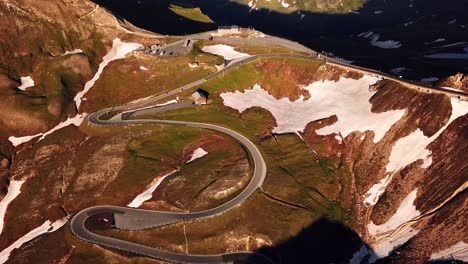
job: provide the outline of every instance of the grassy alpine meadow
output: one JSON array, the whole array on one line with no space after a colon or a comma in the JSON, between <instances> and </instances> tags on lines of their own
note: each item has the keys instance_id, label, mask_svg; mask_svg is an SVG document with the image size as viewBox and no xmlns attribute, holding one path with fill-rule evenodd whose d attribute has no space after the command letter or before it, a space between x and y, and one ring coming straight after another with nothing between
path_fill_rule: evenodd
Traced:
<instances>
[{"instance_id":1,"label":"grassy alpine meadow","mask_svg":"<svg viewBox=\"0 0 468 264\"><path fill-rule=\"evenodd\" d=\"M212 218L139 231L127 231L112 229L100 229L95 231L101 234L180 253L187 252L194 254L212 254L240 250L253 250L266 245L274 245L290 238L322 217L342 222L346 225L350 224L352 213L340 200L350 192L349 169L336 157L327 156L322 153L326 148L323 141L314 141L309 147L296 134L272 135L271 130L276 124L272 115L266 110L259 108L249 108L240 115L236 110L223 106L219 93L245 89L257 81L266 85L275 81L275 71L267 73L255 63L250 63L206 83L203 88L210 92L210 100L208 105L186 109L182 109L161 114L144 116L139 118L178 120L201 122L221 125L244 134L258 146L264 157L268 167L267 176L262 189L256 192L240 206L232 209L221 215ZM317 68L321 65L312 63L312 67L300 60L291 60L295 67ZM187 237L188 249L183 235ZM158 193L162 195L163 188ZM237 195L233 191L232 196Z\"/></svg>"},{"instance_id":2,"label":"grassy alpine meadow","mask_svg":"<svg viewBox=\"0 0 468 264\"><path fill-rule=\"evenodd\" d=\"M202 13L202 12L199 7L192 7L188 8L179 6L172 4L169 7L170 10L178 15L194 21L206 23L214 23L214 21L208 16Z\"/></svg>"},{"instance_id":3,"label":"grassy alpine meadow","mask_svg":"<svg viewBox=\"0 0 468 264\"><path fill-rule=\"evenodd\" d=\"M83 109L87 112L92 112L102 108L120 105L131 101L150 96L160 94L166 91L200 79L217 71L214 65L223 63L219 57L201 52L195 48L190 54L184 56L172 57L158 57L150 55L136 54L125 59L116 61L107 66L105 70L95 85L86 95L87 101L83 103ZM195 68L190 68L189 64L193 62L198 62L200 66Z\"/></svg>"}]
</instances>

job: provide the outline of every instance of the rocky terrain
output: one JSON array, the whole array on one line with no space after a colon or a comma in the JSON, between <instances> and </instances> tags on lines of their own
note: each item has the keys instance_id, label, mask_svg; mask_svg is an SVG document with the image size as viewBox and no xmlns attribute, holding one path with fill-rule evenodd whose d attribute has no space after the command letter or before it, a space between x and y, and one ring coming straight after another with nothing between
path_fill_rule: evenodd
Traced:
<instances>
[{"instance_id":1,"label":"rocky terrain","mask_svg":"<svg viewBox=\"0 0 468 264\"><path fill-rule=\"evenodd\" d=\"M238 67L202 85L210 93L208 105L142 117L206 122L225 126L242 133L258 146L267 163L268 171L264 186L239 206L217 217L140 231L125 231L112 228L105 217L95 219L91 226L94 232L180 253L209 254L244 250L261 252L279 263L304 263L303 259L314 259L319 263L425 263L431 261L468 261L466 236L468 153L468 103L444 95L417 91L398 83L324 64L298 59L263 59ZM219 133L185 127L138 125L100 127L89 124L84 117L95 110L118 105L167 91L213 73L222 58L203 52L198 45L190 54L172 58L156 57L133 51L137 46L169 42L173 39L143 32L135 33L123 28L112 14L90 1L70 1L2 0L0 7L0 77L0 263L81 263L162 263L155 260L101 247L78 240L67 227L70 217L80 210L93 205L106 204L181 212L193 212L212 208L230 199L244 188L252 175L251 161L243 148L231 138ZM434 85L468 91L466 74L461 73L435 81ZM10 138L44 133L54 127L58 128L17 145ZM336 10L337 1L317 1L316 6L323 10ZM252 53L263 49L245 46L237 48L239 52ZM192 91L185 91L173 99L190 99ZM90 89L83 97L76 97L95 78ZM116 59L102 66L111 53ZM129 48L119 58L119 47ZM201 66L193 68L188 65L195 61Z\"/></svg>"}]
</instances>

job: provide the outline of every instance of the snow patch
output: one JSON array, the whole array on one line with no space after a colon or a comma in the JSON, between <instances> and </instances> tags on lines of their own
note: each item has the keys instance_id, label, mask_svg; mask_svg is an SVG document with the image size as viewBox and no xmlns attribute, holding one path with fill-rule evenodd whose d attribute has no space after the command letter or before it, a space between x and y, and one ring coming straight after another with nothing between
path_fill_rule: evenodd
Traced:
<instances>
[{"instance_id":1,"label":"snow patch","mask_svg":"<svg viewBox=\"0 0 468 264\"><path fill-rule=\"evenodd\" d=\"M38 142L42 140L47 136L60 129L70 125L74 125L78 127L79 127L87 114L85 113L81 113L83 114L79 114L72 118L68 117L66 121L60 123L49 131L42 133L35 134L35 135L19 137L11 136L8 138L9 140L15 147L19 145L27 142L35 138L41 136L38 140Z\"/></svg>"},{"instance_id":2,"label":"snow patch","mask_svg":"<svg viewBox=\"0 0 468 264\"><path fill-rule=\"evenodd\" d=\"M368 258L367 263L373 263L379 259L387 256L394 250L398 248L404 244L410 239L416 235L419 231L409 227L404 227L395 234L394 234L392 238L385 238L373 244L370 248L364 245L355 253L349 263L352 264L359 264L363 263L364 258Z\"/></svg>"},{"instance_id":3,"label":"snow patch","mask_svg":"<svg viewBox=\"0 0 468 264\"><path fill-rule=\"evenodd\" d=\"M466 42L455 42L457 43L453 43L441 46L437 46L437 48L443 48L456 46L468 43Z\"/></svg>"},{"instance_id":4,"label":"snow patch","mask_svg":"<svg viewBox=\"0 0 468 264\"><path fill-rule=\"evenodd\" d=\"M367 225L368 229L370 235L375 236L381 235L394 230L403 224L407 222L420 215L420 213L413 204L417 196L417 189L415 189L406 196L401 203L399 207L395 213L387 222L380 225L375 225L372 221Z\"/></svg>"},{"instance_id":5,"label":"snow patch","mask_svg":"<svg viewBox=\"0 0 468 264\"><path fill-rule=\"evenodd\" d=\"M455 88L449 87L443 87L441 88L446 89L458 92L463 92L463 90Z\"/></svg>"},{"instance_id":6,"label":"snow patch","mask_svg":"<svg viewBox=\"0 0 468 264\"><path fill-rule=\"evenodd\" d=\"M409 24L410 25L414 23L413 21L412 21L410 21L403 24L406 28Z\"/></svg>"},{"instance_id":7,"label":"snow patch","mask_svg":"<svg viewBox=\"0 0 468 264\"><path fill-rule=\"evenodd\" d=\"M78 54L84 53L83 50L79 49L74 49L76 50L68 51L67 51L61 55L64 56Z\"/></svg>"},{"instance_id":8,"label":"snow patch","mask_svg":"<svg viewBox=\"0 0 468 264\"><path fill-rule=\"evenodd\" d=\"M27 77L21 77L21 85L17 88L20 90L25 91L27 88L32 87L36 84L34 83L33 79L29 76L25 76Z\"/></svg>"},{"instance_id":9,"label":"snow patch","mask_svg":"<svg viewBox=\"0 0 468 264\"><path fill-rule=\"evenodd\" d=\"M375 205L378 201L380 197L383 193L390 182L392 178L389 174L386 177L379 181L379 183L375 184L366 192L364 202L370 205Z\"/></svg>"},{"instance_id":10,"label":"snow patch","mask_svg":"<svg viewBox=\"0 0 468 264\"><path fill-rule=\"evenodd\" d=\"M392 69L389 71L394 74L399 74L408 70L407 68L403 67L400 67Z\"/></svg>"},{"instance_id":11,"label":"snow patch","mask_svg":"<svg viewBox=\"0 0 468 264\"><path fill-rule=\"evenodd\" d=\"M9 184L9 185L6 196L0 201L0 233L1 235L3 229L5 216L8 205L21 193L21 188L22 184L26 181L19 181L11 180Z\"/></svg>"},{"instance_id":12,"label":"snow patch","mask_svg":"<svg viewBox=\"0 0 468 264\"><path fill-rule=\"evenodd\" d=\"M393 251L404 244L413 237L420 231L415 229L408 225L403 225L421 214L414 205L417 194L417 189L415 189L406 196L395 213L386 223L379 225L375 225L372 221L367 225L369 233L375 239L371 246L372 250L363 245L360 250L355 253L349 263L360 263L366 257L368 257L368 263L373 263L379 259L388 256Z\"/></svg>"},{"instance_id":13,"label":"snow patch","mask_svg":"<svg viewBox=\"0 0 468 264\"><path fill-rule=\"evenodd\" d=\"M151 199L153 193L156 189L162 182L165 178L171 175L178 170L174 170L174 171L155 179L152 182L146 190L134 198L127 206L130 207L137 208L143 204L143 202L144 202Z\"/></svg>"},{"instance_id":14,"label":"snow patch","mask_svg":"<svg viewBox=\"0 0 468 264\"><path fill-rule=\"evenodd\" d=\"M403 245L413 237L419 233L419 230L414 229L410 227L404 227L391 236L380 240L372 244L372 247L374 251L369 259L369 263L373 263L381 258L387 257L392 252L397 249Z\"/></svg>"},{"instance_id":15,"label":"snow patch","mask_svg":"<svg viewBox=\"0 0 468 264\"><path fill-rule=\"evenodd\" d=\"M291 5L287 3L283 0L281 1L281 5L286 8L287 8Z\"/></svg>"},{"instance_id":16,"label":"snow patch","mask_svg":"<svg viewBox=\"0 0 468 264\"><path fill-rule=\"evenodd\" d=\"M19 248L24 244L37 237L46 234L51 233L57 230L68 222L69 216L59 219L52 223L50 220L45 221L42 225L32 230L20 238L8 247L4 249L4 250L0 252L0 264L7 262L10 255L13 250Z\"/></svg>"},{"instance_id":17,"label":"snow patch","mask_svg":"<svg viewBox=\"0 0 468 264\"><path fill-rule=\"evenodd\" d=\"M468 59L468 47L464 48L465 53L438 53L426 55L424 55L425 58L440 59L461 59L465 60Z\"/></svg>"},{"instance_id":18,"label":"snow patch","mask_svg":"<svg viewBox=\"0 0 468 264\"><path fill-rule=\"evenodd\" d=\"M345 59L337 56L334 56L334 59L346 64L351 64L355 61Z\"/></svg>"},{"instance_id":19,"label":"snow patch","mask_svg":"<svg viewBox=\"0 0 468 264\"><path fill-rule=\"evenodd\" d=\"M334 139L335 137L335 140L337 140L339 144L342 144L342 139L339 135L335 135Z\"/></svg>"},{"instance_id":20,"label":"snow patch","mask_svg":"<svg viewBox=\"0 0 468 264\"><path fill-rule=\"evenodd\" d=\"M421 81L424 82L433 82L439 80L439 78L435 77L430 77L426 78L422 78Z\"/></svg>"},{"instance_id":21,"label":"snow patch","mask_svg":"<svg viewBox=\"0 0 468 264\"><path fill-rule=\"evenodd\" d=\"M78 110L82 101L82 97L93 87L95 83L99 78L103 71L106 66L112 61L124 58L129 53L143 46L141 44L133 43L128 43L122 42L119 38L113 39L113 45L111 50L103 57L103 61L101 62L97 71L93 78L85 84L85 88L75 95L74 99L76 106Z\"/></svg>"},{"instance_id":22,"label":"snow patch","mask_svg":"<svg viewBox=\"0 0 468 264\"><path fill-rule=\"evenodd\" d=\"M373 113L371 110L371 104L369 100L375 92L368 89L369 85L376 82L379 78L366 75L358 80L347 78L341 78L337 81L328 81L314 82L303 88L311 93L311 98L306 100L303 96L293 102L286 98L277 99L264 90L257 84L250 90L223 93L220 95L225 105L242 112L249 108L254 106L261 107L271 112L275 118L278 125L272 132L280 134L297 132L298 131L303 132L306 125L312 121L330 117L334 115L338 116L338 121L333 124L317 130L316 133L320 135L338 134L341 132L342 136L345 137L354 131L359 131L364 132L368 130L374 131L374 143L380 141L393 124L399 120L404 114L406 110L396 110L380 113Z\"/></svg>"},{"instance_id":23,"label":"snow patch","mask_svg":"<svg viewBox=\"0 0 468 264\"><path fill-rule=\"evenodd\" d=\"M190 160L189 160L185 163L189 163L208 154L209 153L202 148L200 147L196 149L192 154Z\"/></svg>"},{"instance_id":24,"label":"snow patch","mask_svg":"<svg viewBox=\"0 0 468 264\"><path fill-rule=\"evenodd\" d=\"M437 261L446 260L459 260L464 262L468 262L468 244L467 244L462 241L459 242L446 249L432 254L430 258L432 260L439 260Z\"/></svg>"},{"instance_id":25,"label":"snow patch","mask_svg":"<svg viewBox=\"0 0 468 264\"><path fill-rule=\"evenodd\" d=\"M444 41L446 41L446 39L444 38L439 38L433 41L427 42L426 41L425 45L429 44L436 43Z\"/></svg>"},{"instance_id":26,"label":"snow patch","mask_svg":"<svg viewBox=\"0 0 468 264\"><path fill-rule=\"evenodd\" d=\"M468 102L458 100L452 97L451 101L452 109L452 113L448 122L431 137L426 137L420 129L418 129L409 135L398 140L393 147L389 158L389 162L386 167L386 171L389 172L395 171L401 169L414 162L420 159L423 160L422 168L427 168L432 164L431 151L427 149L428 145L434 141L455 119L468 113Z\"/></svg>"},{"instance_id":27,"label":"snow patch","mask_svg":"<svg viewBox=\"0 0 468 264\"><path fill-rule=\"evenodd\" d=\"M248 54L239 52L234 50L234 48L230 46L222 44L216 44L218 45L213 45L202 47L202 51L216 55L222 56L226 60L231 60L244 57L251 56Z\"/></svg>"},{"instance_id":28,"label":"snow patch","mask_svg":"<svg viewBox=\"0 0 468 264\"><path fill-rule=\"evenodd\" d=\"M365 32L358 35L358 36L370 39L370 44L377 47L387 49L393 49L401 47L401 45L399 41L392 40L380 41L379 42L380 36L381 35L371 32Z\"/></svg>"}]
</instances>

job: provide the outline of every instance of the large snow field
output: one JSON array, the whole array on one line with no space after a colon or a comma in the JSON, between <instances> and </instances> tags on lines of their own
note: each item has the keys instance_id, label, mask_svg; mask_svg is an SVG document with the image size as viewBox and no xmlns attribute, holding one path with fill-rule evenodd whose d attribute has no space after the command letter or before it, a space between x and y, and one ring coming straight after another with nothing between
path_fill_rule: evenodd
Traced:
<instances>
[{"instance_id":1,"label":"large snow field","mask_svg":"<svg viewBox=\"0 0 468 264\"><path fill-rule=\"evenodd\" d=\"M417 160L422 159L423 163L420 167L425 168L429 167L432 163L431 151L427 149L428 145L438 138L443 131L457 118L468 114L468 102L452 98L451 100L452 112L448 122L436 133L430 137L425 136L422 131L418 129L409 135L398 140L393 147L389 158L389 162L386 167L386 171L389 172L395 171L403 168Z\"/></svg>"},{"instance_id":2,"label":"large snow field","mask_svg":"<svg viewBox=\"0 0 468 264\"><path fill-rule=\"evenodd\" d=\"M313 121L330 117L334 115L338 116L338 121L333 124L317 130L316 133L320 135L338 134L340 133L345 137L354 131L359 131L363 132L369 130L375 132L374 142L380 141L393 124L399 120L404 114L406 110L396 110L380 113L375 113L371 112L371 104L369 100L376 91L368 91L368 86L375 83L378 79L367 75L358 80L347 78L340 78L338 82L332 81L322 81L314 82L303 88L311 94L310 99L299 98L295 101L291 101L287 98L276 99L256 83L252 89L241 92L237 91L224 93L220 95L225 105L242 112L251 107L260 107L270 111L275 118L278 126L273 129L273 133L278 133L303 132L307 124Z\"/></svg>"},{"instance_id":3,"label":"large snow field","mask_svg":"<svg viewBox=\"0 0 468 264\"><path fill-rule=\"evenodd\" d=\"M4 263L7 262L10 255L13 250L21 247L23 244L28 242L41 235L51 233L57 230L68 222L69 216L59 219L52 223L50 220L45 221L42 225L32 230L20 238L8 247L4 249L4 250L0 252L0 263Z\"/></svg>"},{"instance_id":4,"label":"large snow field","mask_svg":"<svg viewBox=\"0 0 468 264\"><path fill-rule=\"evenodd\" d=\"M230 60L251 56L248 54L239 52L234 50L234 48L230 46L222 44L218 44L216 45L212 45L203 47L201 51L208 53L221 56L226 60Z\"/></svg>"},{"instance_id":5,"label":"large snow field","mask_svg":"<svg viewBox=\"0 0 468 264\"><path fill-rule=\"evenodd\" d=\"M0 201L0 235L1 235L4 225L4 220L6 212L8 206L21 192L21 188L22 184L26 181L19 181L11 180L8 188L7 193L4 198Z\"/></svg>"}]
</instances>

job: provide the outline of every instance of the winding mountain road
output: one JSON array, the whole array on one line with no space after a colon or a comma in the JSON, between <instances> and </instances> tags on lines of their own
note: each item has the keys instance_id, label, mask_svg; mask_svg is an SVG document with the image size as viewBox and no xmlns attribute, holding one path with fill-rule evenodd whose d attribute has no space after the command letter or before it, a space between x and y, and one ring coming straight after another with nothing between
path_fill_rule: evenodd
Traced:
<instances>
[{"instance_id":1,"label":"winding mountain road","mask_svg":"<svg viewBox=\"0 0 468 264\"><path fill-rule=\"evenodd\" d=\"M138 115L138 107L143 107L189 89L195 88L205 82L222 75L223 73L240 65L264 58L295 58L309 60L324 60L317 53L309 52L313 55L289 54L264 54L245 57L228 62L223 69L211 75L163 94L126 105L99 110L88 116L88 121L94 125L110 126L134 124L148 124L182 126L206 129L212 130L226 134L237 140L247 151L253 163L254 171L251 179L246 188L231 200L215 208L199 212L191 213L164 212L106 205L90 207L79 212L71 219L70 226L73 234L82 240L107 247L176 263L228 263L238 261L252 260L256 263L273 263L269 258L252 252L240 252L215 255L200 255L175 253L93 233L85 227L85 223L87 219L97 214L106 213L113 213L116 227L125 230L138 230L152 228L179 222L212 217L223 213L239 205L259 188L261 188L266 176L267 166L258 148L246 137L237 132L221 126L205 123L162 120L138 119L122 119L122 114L107 120L100 119L102 116L114 111L129 111L127 117ZM310 49L306 50L299 44L281 38L279 44L300 52L311 51ZM466 99L466 93L458 94L449 91L437 90L452 96L462 96ZM332 64L341 64L333 60ZM356 66L360 70L367 70ZM379 73L369 70L373 74ZM356 67L347 65L345 67ZM274 45L275 41L269 44Z\"/></svg>"}]
</instances>

